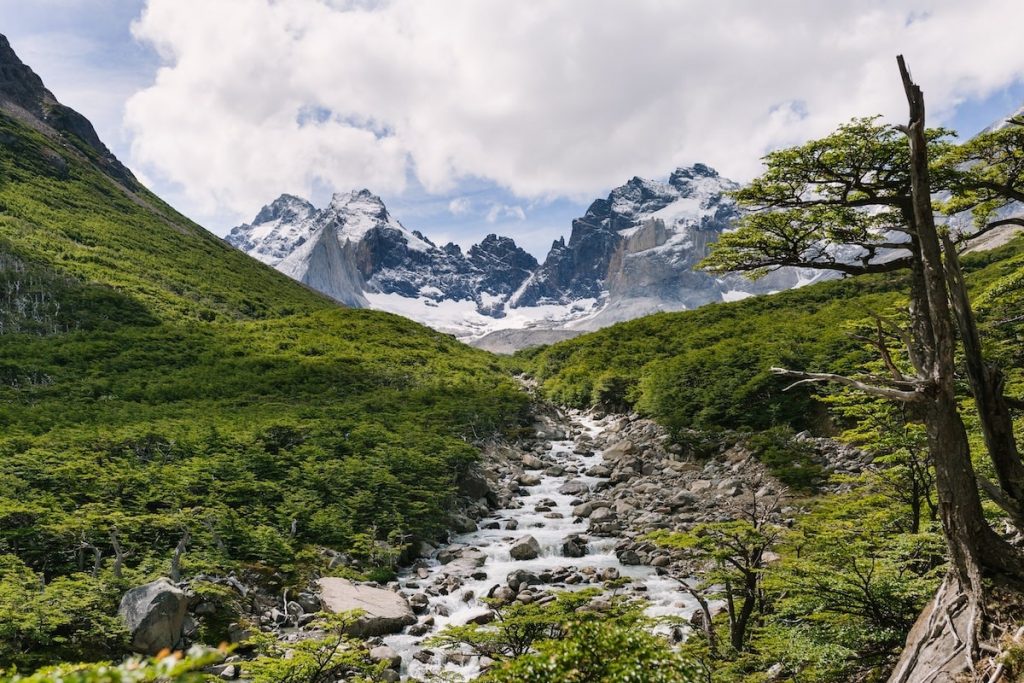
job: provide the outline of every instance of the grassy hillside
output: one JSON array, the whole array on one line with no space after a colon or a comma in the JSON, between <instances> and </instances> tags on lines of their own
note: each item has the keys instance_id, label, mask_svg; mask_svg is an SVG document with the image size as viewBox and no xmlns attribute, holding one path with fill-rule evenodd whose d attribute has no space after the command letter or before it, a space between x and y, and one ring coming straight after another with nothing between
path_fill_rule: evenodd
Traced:
<instances>
[{"instance_id":1,"label":"grassy hillside","mask_svg":"<svg viewBox=\"0 0 1024 683\"><path fill-rule=\"evenodd\" d=\"M470 441L516 426L524 407L522 395L492 357L404 319L383 313L344 309L249 258L184 218L143 189L130 191L100 170L81 141L44 134L0 114L0 576L0 667L118 656L124 639L112 617L123 588L169 571L173 549L187 535L183 573L244 571L273 586L300 583L305 572L324 563L314 549L322 545L363 558L368 569L383 555L379 543L432 537L444 531L458 476L477 455ZM124 551L124 567L115 576L115 546Z\"/></svg>"},{"instance_id":2,"label":"grassy hillside","mask_svg":"<svg viewBox=\"0 0 1024 683\"><path fill-rule=\"evenodd\" d=\"M634 409L654 417L671 428L763 430L777 424L799 429L829 430L828 417L809 386L782 392L792 382L770 375L770 366L817 371L850 372L862 368L877 355L855 336L873 314L896 315L905 304L905 277L887 276L833 281L782 293L704 307L691 311L658 314L630 321L547 347L520 353L517 361L540 381L543 393L554 400L579 407L601 405L615 409ZM1019 238L1002 248L966 257L964 263L986 337L1003 359L1019 369L1023 364L1018 347L1021 325L1003 322L1013 316L1024 292L1024 239Z\"/></svg>"}]
</instances>

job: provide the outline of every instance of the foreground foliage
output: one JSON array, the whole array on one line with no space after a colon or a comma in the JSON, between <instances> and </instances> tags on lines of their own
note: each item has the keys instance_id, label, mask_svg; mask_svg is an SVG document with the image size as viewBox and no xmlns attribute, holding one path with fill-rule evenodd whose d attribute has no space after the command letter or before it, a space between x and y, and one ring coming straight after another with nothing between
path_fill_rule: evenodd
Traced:
<instances>
[{"instance_id":1,"label":"foreground foliage","mask_svg":"<svg viewBox=\"0 0 1024 683\"><path fill-rule=\"evenodd\" d=\"M498 662L480 679L489 683L516 682L534 683L587 682L685 683L695 681L693 664L664 638L651 633L652 622L641 614L645 603L616 596L599 610L592 609L591 603L603 592L597 589L558 592L554 601L544 604L491 604L497 616L491 623L450 626L432 639L428 645L486 656Z\"/></svg>"}]
</instances>

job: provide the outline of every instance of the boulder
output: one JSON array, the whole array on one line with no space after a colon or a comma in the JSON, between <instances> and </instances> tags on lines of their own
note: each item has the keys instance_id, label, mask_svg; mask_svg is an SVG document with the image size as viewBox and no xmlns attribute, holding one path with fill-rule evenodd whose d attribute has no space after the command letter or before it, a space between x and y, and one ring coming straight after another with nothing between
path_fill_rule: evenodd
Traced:
<instances>
[{"instance_id":1,"label":"boulder","mask_svg":"<svg viewBox=\"0 0 1024 683\"><path fill-rule=\"evenodd\" d=\"M563 556L573 558L577 558L585 556L587 552L587 543L586 539L577 535L572 535L565 539L561 547Z\"/></svg>"},{"instance_id":2,"label":"boulder","mask_svg":"<svg viewBox=\"0 0 1024 683\"><path fill-rule=\"evenodd\" d=\"M579 496L589 492L589 487L583 481L577 480L570 480L562 485L558 490L559 493L564 495Z\"/></svg>"},{"instance_id":3,"label":"boulder","mask_svg":"<svg viewBox=\"0 0 1024 683\"><path fill-rule=\"evenodd\" d=\"M573 515L576 517L589 517L594 509L594 504L588 501L575 506L573 510Z\"/></svg>"},{"instance_id":4,"label":"boulder","mask_svg":"<svg viewBox=\"0 0 1024 683\"><path fill-rule=\"evenodd\" d=\"M515 570L507 575L506 582L511 590L517 593L523 588L532 585L537 585L541 583L540 578L534 573L523 570Z\"/></svg>"},{"instance_id":5,"label":"boulder","mask_svg":"<svg viewBox=\"0 0 1024 683\"><path fill-rule=\"evenodd\" d=\"M619 551L615 554L622 565L640 565L641 562L640 558L635 550L627 548Z\"/></svg>"},{"instance_id":6,"label":"boulder","mask_svg":"<svg viewBox=\"0 0 1024 683\"><path fill-rule=\"evenodd\" d=\"M493 493L487 480L481 472L475 468L471 468L466 473L459 481L459 493L474 500L487 497Z\"/></svg>"},{"instance_id":7,"label":"boulder","mask_svg":"<svg viewBox=\"0 0 1024 683\"><path fill-rule=\"evenodd\" d=\"M630 440L622 440L602 451L602 456L604 460L612 461L620 459L634 452L635 446Z\"/></svg>"},{"instance_id":8,"label":"boulder","mask_svg":"<svg viewBox=\"0 0 1024 683\"><path fill-rule=\"evenodd\" d=\"M542 469L545 467L545 463L538 457L529 453L524 453L521 460L523 467L527 469Z\"/></svg>"},{"instance_id":9,"label":"boulder","mask_svg":"<svg viewBox=\"0 0 1024 683\"><path fill-rule=\"evenodd\" d=\"M461 513L452 513L449 518L451 527L458 533L470 533L476 531L478 527L475 521L466 515Z\"/></svg>"},{"instance_id":10,"label":"boulder","mask_svg":"<svg viewBox=\"0 0 1024 683\"><path fill-rule=\"evenodd\" d=\"M354 584L346 579L335 577L324 577L317 581L324 609L329 612L339 613L362 609L363 613L348 629L349 634L358 637L366 637L397 633L407 626L415 623L416 619L407 600L400 594L384 589Z\"/></svg>"},{"instance_id":11,"label":"boulder","mask_svg":"<svg viewBox=\"0 0 1024 683\"><path fill-rule=\"evenodd\" d=\"M369 653L370 659L376 662L387 662L388 669L400 670L402 660L400 655L392 648L386 645L381 645L371 649Z\"/></svg>"},{"instance_id":12,"label":"boulder","mask_svg":"<svg viewBox=\"0 0 1024 683\"><path fill-rule=\"evenodd\" d=\"M540 555L540 546L537 540L531 535L527 535L517 541L510 547L509 551L512 558L516 560L527 560L534 559Z\"/></svg>"},{"instance_id":13,"label":"boulder","mask_svg":"<svg viewBox=\"0 0 1024 683\"><path fill-rule=\"evenodd\" d=\"M409 599L409 603L412 610L416 613L422 613L429 607L429 597L424 593L415 593Z\"/></svg>"},{"instance_id":14,"label":"boulder","mask_svg":"<svg viewBox=\"0 0 1024 683\"><path fill-rule=\"evenodd\" d=\"M188 595L164 577L150 583L130 589L122 598L117 614L131 634L131 648L140 654L154 655L165 649L172 649L180 645L183 635L183 629L189 601Z\"/></svg>"},{"instance_id":15,"label":"boulder","mask_svg":"<svg viewBox=\"0 0 1024 683\"><path fill-rule=\"evenodd\" d=\"M669 504L671 507L685 510L689 510L694 508L698 500L698 498L696 494L686 490L680 490L671 497Z\"/></svg>"},{"instance_id":16,"label":"boulder","mask_svg":"<svg viewBox=\"0 0 1024 683\"><path fill-rule=\"evenodd\" d=\"M536 486L541 483L541 479L538 475L525 473L517 477L517 481L521 486L528 487Z\"/></svg>"}]
</instances>

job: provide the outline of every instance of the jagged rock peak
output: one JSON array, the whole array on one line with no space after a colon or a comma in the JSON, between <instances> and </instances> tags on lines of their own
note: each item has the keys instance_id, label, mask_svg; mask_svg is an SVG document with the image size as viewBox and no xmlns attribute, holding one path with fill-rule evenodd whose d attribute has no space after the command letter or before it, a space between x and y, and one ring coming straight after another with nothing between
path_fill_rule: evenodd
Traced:
<instances>
[{"instance_id":1,"label":"jagged rock peak","mask_svg":"<svg viewBox=\"0 0 1024 683\"><path fill-rule=\"evenodd\" d=\"M701 163L696 163L691 166L686 167L682 166L675 169L670 176L669 181L670 184L676 184L677 179L692 179L700 177L713 178L719 177L719 173L713 168Z\"/></svg>"},{"instance_id":2,"label":"jagged rock peak","mask_svg":"<svg viewBox=\"0 0 1024 683\"><path fill-rule=\"evenodd\" d=\"M353 190L349 192L334 192L329 205L329 209L354 211L374 216L386 221L388 215L384 202L380 197L366 188L358 190Z\"/></svg>"},{"instance_id":3,"label":"jagged rock peak","mask_svg":"<svg viewBox=\"0 0 1024 683\"><path fill-rule=\"evenodd\" d=\"M309 201L291 194L283 194L275 200L262 208L254 219L251 225L259 225L278 220L296 221L307 218L316 211L314 205Z\"/></svg>"},{"instance_id":4,"label":"jagged rock peak","mask_svg":"<svg viewBox=\"0 0 1024 683\"><path fill-rule=\"evenodd\" d=\"M470 260L481 267L489 261L495 261L504 265L526 270L533 270L539 265L535 258L516 244L512 238L501 236L491 233L486 236L481 242L472 246L468 252Z\"/></svg>"}]
</instances>

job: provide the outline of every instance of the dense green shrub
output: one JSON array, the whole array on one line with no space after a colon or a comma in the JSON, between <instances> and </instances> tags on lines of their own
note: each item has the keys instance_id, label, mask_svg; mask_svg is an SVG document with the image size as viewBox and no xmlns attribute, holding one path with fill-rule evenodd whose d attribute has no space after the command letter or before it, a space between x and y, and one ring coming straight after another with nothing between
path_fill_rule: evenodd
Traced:
<instances>
[{"instance_id":1,"label":"dense green shrub","mask_svg":"<svg viewBox=\"0 0 1024 683\"><path fill-rule=\"evenodd\" d=\"M10 607L0 628L0 668L112 657L125 652L114 616L119 595L131 584L169 573L175 548L182 543L180 569L186 578L201 573L241 572L272 587L303 581L321 561L318 546L349 552L384 541L432 538L445 533L458 479L478 455L473 443L520 427L527 400L495 358L398 316L342 307L250 258L172 210L143 188L127 192L68 145L0 114L0 413L0 553L14 569L0 573L0 604ZM357 552L364 571L392 571L387 558ZM214 639L224 624L203 624L201 632Z\"/></svg>"}]
</instances>

